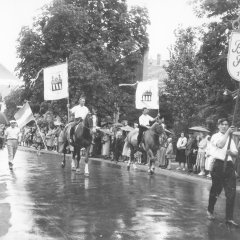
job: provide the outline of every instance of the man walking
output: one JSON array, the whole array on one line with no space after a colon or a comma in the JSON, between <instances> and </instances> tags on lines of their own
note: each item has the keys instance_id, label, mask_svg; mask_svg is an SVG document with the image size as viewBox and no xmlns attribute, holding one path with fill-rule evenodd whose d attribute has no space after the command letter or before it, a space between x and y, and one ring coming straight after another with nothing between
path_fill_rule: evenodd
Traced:
<instances>
[{"instance_id":1,"label":"man walking","mask_svg":"<svg viewBox=\"0 0 240 240\"><path fill-rule=\"evenodd\" d=\"M211 155L215 160L211 174L212 178L212 186L210 191L208 209L207 213L210 220L212 220L215 218L213 214L216 201L222 190L224 188L225 193L226 197L226 225L233 226L237 227L238 225L233 219L234 204L235 200L236 190L236 179L234 166L232 157L237 156L238 151L235 144L233 140L231 142L229 151L227 148L229 140L229 136L234 132L234 126L229 127L229 123L226 118L218 119L218 126L219 132L213 135L211 139L210 152ZM224 160L227 154L227 161L226 168L224 171Z\"/></svg>"},{"instance_id":2,"label":"man walking","mask_svg":"<svg viewBox=\"0 0 240 240\"><path fill-rule=\"evenodd\" d=\"M16 125L16 121L15 120L11 120L10 123L10 127L7 128L5 132L5 142L7 143L8 155L8 159L9 169L12 170L13 168L13 160L17 151L19 138L20 130Z\"/></svg>"}]
</instances>

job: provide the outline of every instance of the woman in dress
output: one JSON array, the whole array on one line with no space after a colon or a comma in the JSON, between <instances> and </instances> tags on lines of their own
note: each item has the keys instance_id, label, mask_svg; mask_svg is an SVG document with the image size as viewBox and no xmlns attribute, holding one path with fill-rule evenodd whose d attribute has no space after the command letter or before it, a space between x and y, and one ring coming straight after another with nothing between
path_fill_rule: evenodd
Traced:
<instances>
[{"instance_id":1,"label":"woman in dress","mask_svg":"<svg viewBox=\"0 0 240 240\"><path fill-rule=\"evenodd\" d=\"M180 163L179 164L179 168L178 166L177 170L181 170L181 168L184 172L185 170L186 158L185 151L187 142L187 138L185 137L183 132L182 132L177 142L177 147L176 158L176 162Z\"/></svg>"}]
</instances>

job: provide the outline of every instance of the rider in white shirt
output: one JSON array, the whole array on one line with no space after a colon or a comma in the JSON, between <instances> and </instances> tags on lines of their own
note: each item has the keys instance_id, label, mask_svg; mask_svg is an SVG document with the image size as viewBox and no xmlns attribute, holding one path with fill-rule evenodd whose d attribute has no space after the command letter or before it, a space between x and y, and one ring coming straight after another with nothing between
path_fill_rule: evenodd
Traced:
<instances>
[{"instance_id":1,"label":"rider in white shirt","mask_svg":"<svg viewBox=\"0 0 240 240\"><path fill-rule=\"evenodd\" d=\"M89 110L85 105L85 97L80 97L79 100L79 105L73 107L70 111L73 115L74 113L74 122L75 122L72 127L70 133L70 140L72 144L73 142L73 138L75 126L80 122L84 121L89 112Z\"/></svg>"},{"instance_id":2,"label":"rider in white shirt","mask_svg":"<svg viewBox=\"0 0 240 240\"><path fill-rule=\"evenodd\" d=\"M156 118L153 118L149 115L148 114L149 110L147 108L143 108L143 112L141 116L139 118L139 132L137 140L138 140L137 145L138 147L142 139L142 137L144 132L149 129L151 124L156 121L159 116L159 113Z\"/></svg>"}]
</instances>

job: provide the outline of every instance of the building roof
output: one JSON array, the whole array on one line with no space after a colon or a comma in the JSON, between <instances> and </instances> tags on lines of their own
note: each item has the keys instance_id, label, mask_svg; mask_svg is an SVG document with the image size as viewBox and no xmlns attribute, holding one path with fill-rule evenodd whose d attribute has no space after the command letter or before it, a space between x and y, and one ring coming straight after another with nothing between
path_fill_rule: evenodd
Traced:
<instances>
[{"instance_id":1,"label":"building roof","mask_svg":"<svg viewBox=\"0 0 240 240\"><path fill-rule=\"evenodd\" d=\"M8 95L11 91L13 89L23 84L23 82L12 74L8 69L1 64L0 65L0 94L3 98Z\"/></svg>"}]
</instances>

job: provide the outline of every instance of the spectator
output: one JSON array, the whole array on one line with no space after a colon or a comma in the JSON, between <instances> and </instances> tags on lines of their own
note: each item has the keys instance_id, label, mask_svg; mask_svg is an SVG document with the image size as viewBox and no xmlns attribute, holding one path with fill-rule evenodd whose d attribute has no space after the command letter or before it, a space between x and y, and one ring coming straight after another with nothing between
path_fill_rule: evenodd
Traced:
<instances>
[{"instance_id":1,"label":"spectator","mask_svg":"<svg viewBox=\"0 0 240 240\"><path fill-rule=\"evenodd\" d=\"M157 152L157 158L159 162L159 167L163 168L167 167L166 160L166 153L168 142L166 141L165 136L161 135L159 138L160 146L158 151Z\"/></svg>"},{"instance_id":2,"label":"spectator","mask_svg":"<svg viewBox=\"0 0 240 240\"><path fill-rule=\"evenodd\" d=\"M206 132L201 132L200 135L200 140L198 144L198 152L196 162L197 173L198 172L200 171L201 172L197 175L201 176L205 175L205 157L207 145L207 141L209 136L208 136Z\"/></svg>"},{"instance_id":3,"label":"spectator","mask_svg":"<svg viewBox=\"0 0 240 240\"><path fill-rule=\"evenodd\" d=\"M0 149L3 149L4 139L4 132L5 126L6 125L2 124L0 126Z\"/></svg>"},{"instance_id":4,"label":"spectator","mask_svg":"<svg viewBox=\"0 0 240 240\"><path fill-rule=\"evenodd\" d=\"M179 139L178 138L177 144L176 161L177 162L179 163L179 168L178 166L177 170L181 170L181 168L184 172L185 171L185 167L186 159L185 151L187 142L187 138L185 137L183 132L182 132ZM182 166L184 167L181 167Z\"/></svg>"},{"instance_id":5,"label":"spectator","mask_svg":"<svg viewBox=\"0 0 240 240\"><path fill-rule=\"evenodd\" d=\"M167 169L170 170L171 170L171 165L173 158L173 151L172 138L168 138L167 143L166 155Z\"/></svg>"},{"instance_id":6,"label":"spectator","mask_svg":"<svg viewBox=\"0 0 240 240\"><path fill-rule=\"evenodd\" d=\"M193 134L194 133L189 133L189 137L186 145L185 156L186 154L186 159L188 170L188 172L192 172L193 171L193 167L196 163L197 149L198 151L197 141Z\"/></svg>"},{"instance_id":7,"label":"spectator","mask_svg":"<svg viewBox=\"0 0 240 240\"><path fill-rule=\"evenodd\" d=\"M206 159L205 164L205 170L206 170L208 174L207 175L208 178L211 178L211 174L214 162L214 158L211 155L211 151L210 153L211 146L210 137L208 137L207 142L207 146L205 155Z\"/></svg>"}]
</instances>

